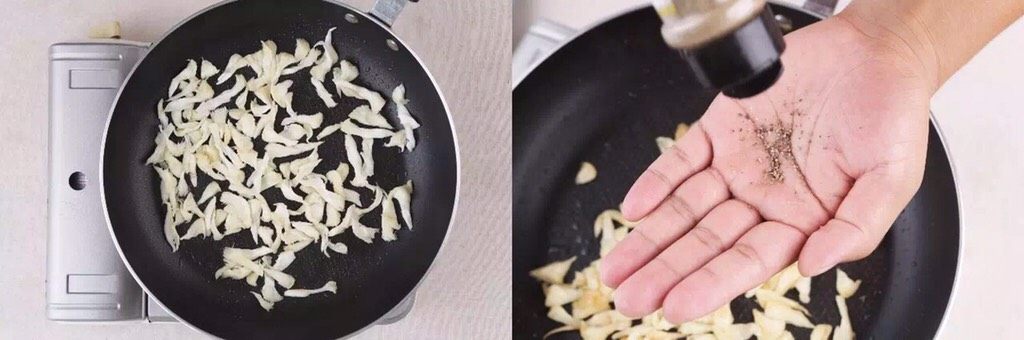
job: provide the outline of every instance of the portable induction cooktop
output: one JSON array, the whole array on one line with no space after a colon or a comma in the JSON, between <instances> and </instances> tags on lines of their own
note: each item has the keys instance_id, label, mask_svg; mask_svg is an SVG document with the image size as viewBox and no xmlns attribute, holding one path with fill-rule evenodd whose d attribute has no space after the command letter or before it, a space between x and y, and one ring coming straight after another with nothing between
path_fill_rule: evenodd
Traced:
<instances>
[{"instance_id":1,"label":"portable induction cooktop","mask_svg":"<svg viewBox=\"0 0 1024 340\"><path fill-rule=\"evenodd\" d=\"M50 67L48 177L49 181L48 204L48 227L46 289L47 316L50 320L66 322L178 322L175 318L145 293L125 266L114 244L103 209L99 169L103 136L112 105L124 80L146 53L151 44L117 39L96 39L84 41L58 43L50 46ZM400 320L411 310L414 300L409 296L376 323L387 324Z\"/></svg>"},{"instance_id":2,"label":"portable induction cooktop","mask_svg":"<svg viewBox=\"0 0 1024 340\"><path fill-rule=\"evenodd\" d=\"M101 189L98 184L101 143L110 108L125 77L146 52L149 44L112 39L53 44L50 49L48 234L46 290L47 316L50 320L76 322L123 321L172 322L176 320L146 295L123 264L108 230L101 201Z\"/></svg>"},{"instance_id":3,"label":"portable induction cooktop","mask_svg":"<svg viewBox=\"0 0 1024 340\"><path fill-rule=\"evenodd\" d=\"M114 38L55 43L50 48L49 140L48 157L48 231L46 284L47 319L64 322L179 322L176 318L142 288L131 271L126 266L114 242L104 207L100 168L103 141L112 107L125 80L150 49L151 44L120 39L120 24L113 22L107 25L94 27L89 36ZM411 311L415 294L411 292L376 321L375 326L397 322ZM371 16L385 17L397 15L396 2L378 1ZM125 143L116 139L109 139L106 143ZM150 149L154 145L138 146ZM345 19L352 24L354 19Z\"/></svg>"}]
</instances>

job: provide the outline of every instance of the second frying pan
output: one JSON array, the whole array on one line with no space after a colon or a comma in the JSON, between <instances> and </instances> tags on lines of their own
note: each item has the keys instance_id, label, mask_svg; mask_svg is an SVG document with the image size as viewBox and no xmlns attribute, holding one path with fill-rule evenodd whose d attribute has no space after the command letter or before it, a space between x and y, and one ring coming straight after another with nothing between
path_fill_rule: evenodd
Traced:
<instances>
[{"instance_id":1,"label":"second frying pan","mask_svg":"<svg viewBox=\"0 0 1024 340\"><path fill-rule=\"evenodd\" d=\"M351 334L378 321L409 295L425 275L443 243L453 217L459 179L455 132L443 97L423 64L387 27L400 7L377 7L371 16L333 1L300 0L245 0L219 3L185 21L156 44L129 75L116 100L105 135L101 165L103 197L110 228L123 259L141 286L179 320L219 338L332 339ZM274 40L281 51L293 51L296 37L316 42L333 26L333 44L341 59L350 60L359 67L360 75L356 82L385 95L401 83L407 88L408 109L423 126L415 132L420 143L413 152L399 154L378 148L376 182L387 189L411 179L415 187L411 204L416 228L400 230L398 241L366 244L346 233L337 238L349 246L349 254L324 257L314 249L303 249L288 272L296 277L298 286L317 287L330 279L338 282L338 294L319 294L303 299L285 299L269 312L263 310L249 292L253 289L241 281L215 280L213 274L222 264L222 247L255 248L253 242L241 233L217 242L203 238L183 242L178 252L172 252L162 234L164 208L160 205L159 180L151 167L143 163L153 149L158 123L155 109L157 101L165 95L171 78L183 68L187 59L206 59L223 66L232 53L249 53L259 48L261 40ZM340 96L338 108L326 109L306 80L295 85L295 109L303 114L325 112L325 125L340 122L360 101ZM335 168L345 155L339 139L329 139L319 151L324 160L316 171L323 172ZM395 123L395 108L390 101L381 113ZM268 190L265 195L270 202L281 202L280 192ZM202 175L195 196L211 180ZM378 0L378 5L399 4L406 0ZM367 218L367 225L377 225L380 219Z\"/></svg>"},{"instance_id":2,"label":"second frying pan","mask_svg":"<svg viewBox=\"0 0 1024 340\"><path fill-rule=\"evenodd\" d=\"M538 338L558 324L547 319L540 285L527 274L530 269L579 254L573 270L578 270L597 258L598 244L590 230L595 216L605 209L617 207L631 184L659 153L653 140L658 136L671 136L678 122L694 123L702 115L716 94L703 89L688 67L660 38L660 21L652 8L640 8L605 21L571 40L533 69L513 90L513 193L514 197L513 332L520 338ZM934 125L929 136L926 169L921 187L878 248L869 258L841 266L853 277L865 280L859 292L849 303L853 327L861 339L932 339L941 325L956 277L959 253L960 229L957 193L950 162ZM814 279L811 309L814 321L838 324L839 316L834 303L834 275L831 271ZM798 29L822 18L801 9L772 4L771 10L789 20ZM584 159L598 167L599 179L582 187L574 185L573 176ZM752 305L738 298L732 306L738 322L749 322ZM809 330L789 328L799 338L807 338ZM571 333L559 333L551 338L575 338Z\"/></svg>"}]
</instances>

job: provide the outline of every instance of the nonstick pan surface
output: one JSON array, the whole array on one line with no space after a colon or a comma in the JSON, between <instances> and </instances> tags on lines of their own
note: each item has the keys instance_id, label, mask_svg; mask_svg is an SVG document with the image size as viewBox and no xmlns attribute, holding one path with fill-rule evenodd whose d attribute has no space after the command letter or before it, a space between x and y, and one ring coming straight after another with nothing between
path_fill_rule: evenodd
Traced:
<instances>
[{"instance_id":1,"label":"nonstick pan surface","mask_svg":"<svg viewBox=\"0 0 1024 340\"><path fill-rule=\"evenodd\" d=\"M654 139L658 136L672 136L678 122L695 123L716 95L702 88L684 62L660 40L660 20L651 8L642 8L621 15L592 28L554 52L516 86L513 96L514 231L513 236L513 330L516 338L538 338L559 325L547 319L540 284L528 275L529 270L554 261L578 255L573 270L581 269L597 258L599 245L591 230L595 216L605 209L616 208L635 179L659 155ZM853 277L864 280L857 294L848 302L853 326L860 339L925 339L934 337L943 319L955 279L958 260L960 231L957 193L949 160L934 125L930 132L923 185L871 257L840 266ZM813 279L812 321L837 325L840 319L834 303L834 270ZM574 185L573 178L582 160L594 163L598 170L598 179L584 186ZM787 17L799 28L819 19L800 10L772 5L773 12ZM738 322L750 322L753 304L740 298L731 303ZM810 336L808 330L788 327L798 339ZM551 336L564 339L579 338L571 332Z\"/></svg>"},{"instance_id":2,"label":"nonstick pan surface","mask_svg":"<svg viewBox=\"0 0 1024 340\"><path fill-rule=\"evenodd\" d=\"M430 75L408 48L383 25L360 12L337 3L321 1L248 0L218 4L182 23L152 48L127 79L112 111L105 137L101 169L105 207L114 239L128 267L147 291L179 319L207 333L224 338L339 338L372 324L410 294L429 268L444 240L452 217L458 182L458 164L454 132L446 106ZM314 247L303 250L288 271L297 278L296 287L317 288L329 279L338 282L338 294L319 294L303 299L285 299L268 312L260 308L244 281L214 280L213 272L222 265L221 252L225 246L256 248L247 231L216 242L205 238L183 241L179 250L173 253L161 233L165 209L160 204L158 175L144 161L152 151L157 130L156 102L165 95L171 78L184 67L187 59L208 59L223 68L232 53L246 54L259 49L261 40L275 40L280 51L294 51L296 37L315 43L323 38L330 27L337 27L332 41L341 59L350 60L359 67L360 75L356 82L390 98L391 90L402 83L406 86L409 110L423 126L415 132L420 143L413 152L402 153L377 145L376 184L389 189L411 179L414 183L412 206L415 230L400 229L398 241L366 244L347 233L337 239L349 246L349 254L325 257ZM325 125L340 122L350 110L364 103L342 96L336 109L326 108L306 79L307 69L288 77L302 79L293 85L295 109L301 114L325 113ZM340 134L334 134L319 148L323 161L316 171L335 169L344 156ZM394 103L389 102L382 113L396 123ZM269 202L283 201L277 190L264 191ZM198 196L210 179L203 176L193 194ZM370 226L379 225L379 216L363 221ZM230 80L216 90L232 85ZM389 48L389 39L397 49Z\"/></svg>"}]
</instances>

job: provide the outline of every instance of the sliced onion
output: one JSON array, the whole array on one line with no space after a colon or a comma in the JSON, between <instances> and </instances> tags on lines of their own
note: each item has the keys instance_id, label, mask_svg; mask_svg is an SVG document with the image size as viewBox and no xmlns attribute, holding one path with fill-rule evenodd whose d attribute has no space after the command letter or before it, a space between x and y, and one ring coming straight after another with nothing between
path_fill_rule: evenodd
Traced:
<instances>
[{"instance_id":1,"label":"sliced onion","mask_svg":"<svg viewBox=\"0 0 1024 340\"><path fill-rule=\"evenodd\" d=\"M335 281L328 281L325 285L319 288L315 289L290 289L285 291L284 295L290 297L303 298L313 294L323 293L325 292L336 293L337 287Z\"/></svg>"},{"instance_id":2,"label":"sliced onion","mask_svg":"<svg viewBox=\"0 0 1024 340\"><path fill-rule=\"evenodd\" d=\"M248 65L247 60L241 56L237 54L233 54L230 58L224 70L217 79L216 84L221 84L230 79L233 74L239 69Z\"/></svg>"},{"instance_id":3,"label":"sliced onion","mask_svg":"<svg viewBox=\"0 0 1024 340\"><path fill-rule=\"evenodd\" d=\"M401 225L399 224L393 201L390 196L382 201L381 224L381 236L384 241L393 241L397 239L395 232L400 229Z\"/></svg>"},{"instance_id":4,"label":"sliced onion","mask_svg":"<svg viewBox=\"0 0 1024 340\"><path fill-rule=\"evenodd\" d=\"M392 93L392 100L396 103L398 119L403 128L403 137L405 140L405 148L408 152L415 148L416 142L414 130L420 127L420 125L412 116L409 112L406 106L408 102L405 96L406 94L404 84L402 84L395 88Z\"/></svg>"},{"instance_id":5,"label":"sliced onion","mask_svg":"<svg viewBox=\"0 0 1024 340\"><path fill-rule=\"evenodd\" d=\"M318 61L322 53L320 50L313 48L306 55L302 57L296 65L287 68L283 70L282 74L285 75L292 74L302 69L308 68Z\"/></svg>"},{"instance_id":6,"label":"sliced onion","mask_svg":"<svg viewBox=\"0 0 1024 340\"><path fill-rule=\"evenodd\" d=\"M276 282L272 277L268 276L264 276L264 283L261 290L261 295L267 302L274 303L281 301L284 297L276 290Z\"/></svg>"},{"instance_id":7,"label":"sliced onion","mask_svg":"<svg viewBox=\"0 0 1024 340\"><path fill-rule=\"evenodd\" d=\"M365 173L361 155L358 150L357 144L352 136L347 133L344 138L344 144L347 158L353 169L353 177L351 184L358 187L365 187L369 186L367 176Z\"/></svg>"},{"instance_id":8,"label":"sliced onion","mask_svg":"<svg viewBox=\"0 0 1024 340\"><path fill-rule=\"evenodd\" d=\"M553 262L529 272L530 276L547 283L554 284L563 284L565 275L569 270L571 266L577 258L574 256L565 260Z\"/></svg>"},{"instance_id":9,"label":"sliced onion","mask_svg":"<svg viewBox=\"0 0 1024 340\"><path fill-rule=\"evenodd\" d=\"M319 81L324 81L326 73L330 70L333 65L338 62L338 56L334 49L332 42L332 33L335 29L333 26L327 33L323 41L317 43L316 46L321 47L324 51L324 53L314 66L310 69L310 73L313 78Z\"/></svg>"},{"instance_id":10,"label":"sliced onion","mask_svg":"<svg viewBox=\"0 0 1024 340\"><path fill-rule=\"evenodd\" d=\"M318 96L324 103L328 108L335 108L338 104L334 99L331 93L324 87L323 82L315 79L310 80Z\"/></svg>"},{"instance_id":11,"label":"sliced onion","mask_svg":"<svg viewBox=\"0 0 1024 340\"><path fill-rule=\"evenodd\" d=\"M257 292L251 292L251 293L256 299L261 307L268 311L272 310L275 304L264 299L261 295L256 293Z\"/></svg>"},{"instance_id":12,"label":"sliced onion","mask_svg":"<svg viewBox=\"0 0 1024 340\"><path fill-rule=\"evenodd\" d=\"M215 75L220 71L214 64L207 60L203 59L201 63L200 72L200 78L204 80Z\"/></svg>"},{"instance_id":13,"label":"sliced onion","mask_svg":"<svg viewBox=\"0 0 1024 340\"><path fill-rule=\"evenodd\" d=\"M369 106L362 105L357 107L349 113L349 118L352 119L361 124L373 127L378 127L386 129L394 129L379 112L372 111Z\"/></svg>"},{"instance_id":14,"label":"sliced onion","mask_svg":"<svg viewBox=\"0 0 1024 340\"><path fill-rule=\"evenodd\" d=\"M404 220L408 229L412 231L413 225L413 221L411 215L411 197L413 190L412 181L408 181L403 185L392 189L388 196L398 202L403 220Z\"/></svg>"},{"instance_id":15,"label":"sliced onion","mask_svg":"<svg viewBox=\"0 0 1024 340\"><path fill-rule=\"evenodd\" d=\"M305 134L311 136L313 135L313 130L320 128L323 123L323 114L319 112L311 115L296 115L285 118L281 123L285 125L294 124L298 124L303 127Z\"/></svg>"},{"instance_id":16,"label":"sliced onion","mask_svg":"<svg viewBox=\"0 0 1024 340\"><path fill-rule=\"evenodd\" d=\"M267 154L272 158L280 158L293 156L310 151L318 147L323 142L316 142L312 143L301 143L290 146L286 146L278 144L268 144L265 149Z\"/></svg>"},{"instance_id":17,"label":"sliced onion","mask_svg":"<svg viewBox=\"0 0 1024 340\"><path fill-rule=\"evenodd\" d=\"M366 243L372 243L379 229L365 226L358 220L353 222L351 227L354 235L358 238Z\"/></svg>"},{"instance_id":18,"label":"sliced onion","mask_svg":"<svg viewBox=\"0 0 1024 340\"><path fill-rule=\"evenodd\" d=\"M345 96L364 100L368 102L372 111L376 113L381 111L385 103L383 97L378 93L352 83L350 81L352 70L356 70L355 66L346 61L342 60L339 67L335 68L332 73L333 77L332 79L339 94L345 95ZM358 70L353 73L358 74Z\"/></svg>"},{"instance_id":19,"label":"sliced onion","mask_svg":"<svg viewBox=\"0 0 1024 340\"><path fill-rule=\"evenodd\" d=\"M379 232L386 241L397 240L402 218L411 230L411 181L387 192L373 181L376 170L375 143L384 138L387 145L408 149L412 131L402 117L407 114L403 93L396 97L402 129L397 130L380 112L387 102L379 93L355 84L359 71L350 61L340 61L332 43L333 27L316 46L297 38L294 53L279 52L275 41L262 41L259 50L246 55L233 54L222 71L208 59L190 60L169 85L168 97L159 99L156 106L159 127L152 153L146 160L160 176L160 198L166 209L164 231L166 241L175 252L183 240L201 237L218 241L247 229L257 249L223 248L223 265L213 275L218 279L244 280L249 286L260 288L252 294L264 309L270 310L286 296L299 297L338 289L333 281L318 289L291 289L296 279L284 271L296 260L296 253L316 241L324 256L349 253L346 244L330 238L351 230L354 237L371 244ZM368 104L353 109L341 123L324 126L324 113L300 114L293 106L292 79L282 80L281 76L295 73L308 67L312 84L328 107L338 106L332 93L322 85L329 70L338 95L366 100ZM311 137L321 140L342 131L347 160L323 174L315 170L322 162L317 149L323 142L310 142ZM279 201L270 205L262 191L277 187L286 200L301 204L295 211ZM364 217L373 215L379 206L382 221L379 227L364 224ZM192 193L202 174L211 179L196 200ZM232 77L236 80L231 87L217 92L210 84L222 84ZM372 201L364 205L359 190L372 192ZM279 124L277 114L282 109L289 114ZM238 72L245 67L251 70L254 77ZM188 226L183 236L178 232L178 225ZM257 135L265 143L253 143Z\"/></svg>"},{"instance_id":20,"label":"sliced onion","mask_svg":"<svg viewBox=\"0 0 1024 340\"><path fill-rule=\"evenodd\" d=\"M181 84L181 80L182 81L188 78L194 78L198 67L197 63L193 60L189 59L187 64L185 68L171 80L167 96L172 97Z\"/></svg>"},{"instance_id":21,"label":"sliced onion","mask_svg":"<svg viewBox=\"0 0 1024 340\"><path fill-rule=\"evenodd\" d=\"M345 133L351 135L358 136L362 138L375 139L379 139L388 138L394 134L390 130L375 128L366 128L358 126L350 120L345 120L340 123L340 130Z\"/></svg>"},{"instance_id":22,"label":"sliced onion","mask_svg":"<svg viewBox=\"0 0 1024 340\"><path fill-rule=\"evenodd\" d=\"M291 105L293 94L288 91L292 84L292 80L286 80L272 86L270 90L271 96L274 102L279 106L286 109L289 114L293 116L297 114Z\"/></svg>"}]
</instances>

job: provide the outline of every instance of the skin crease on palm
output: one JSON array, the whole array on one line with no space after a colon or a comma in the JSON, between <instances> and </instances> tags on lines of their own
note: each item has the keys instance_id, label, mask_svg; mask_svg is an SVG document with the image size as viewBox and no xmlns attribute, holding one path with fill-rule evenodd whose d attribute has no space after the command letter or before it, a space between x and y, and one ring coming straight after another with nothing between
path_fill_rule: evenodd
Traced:
<instances>
[{"instance_id":1,"label":"skin crease on palm","mask_svg":"<svg viewBox=\"0 0 1024 340\"><path fill-rule=\"evenodd\" d=\"M740 100L719 96L681 141L655 161L633 186L622 205L626 219L643 221L601 261L601 281L615 289L615 308L627 316L639 317L663 308L667 320L679 323L704 316L798 260L801 273L807 277L819 274L839 263L860 259L870 254L917 190L923 174L928 132L928 104L934 85L907 46L896 39L867 35L854 20L839 15L787 35L783 75L772 88L754 97ZM792 158L782 159L783 180L773 180L766 175L768 154L753 131L756 127L777 124L792 128Z\"/></svg>"}]
</instances>

